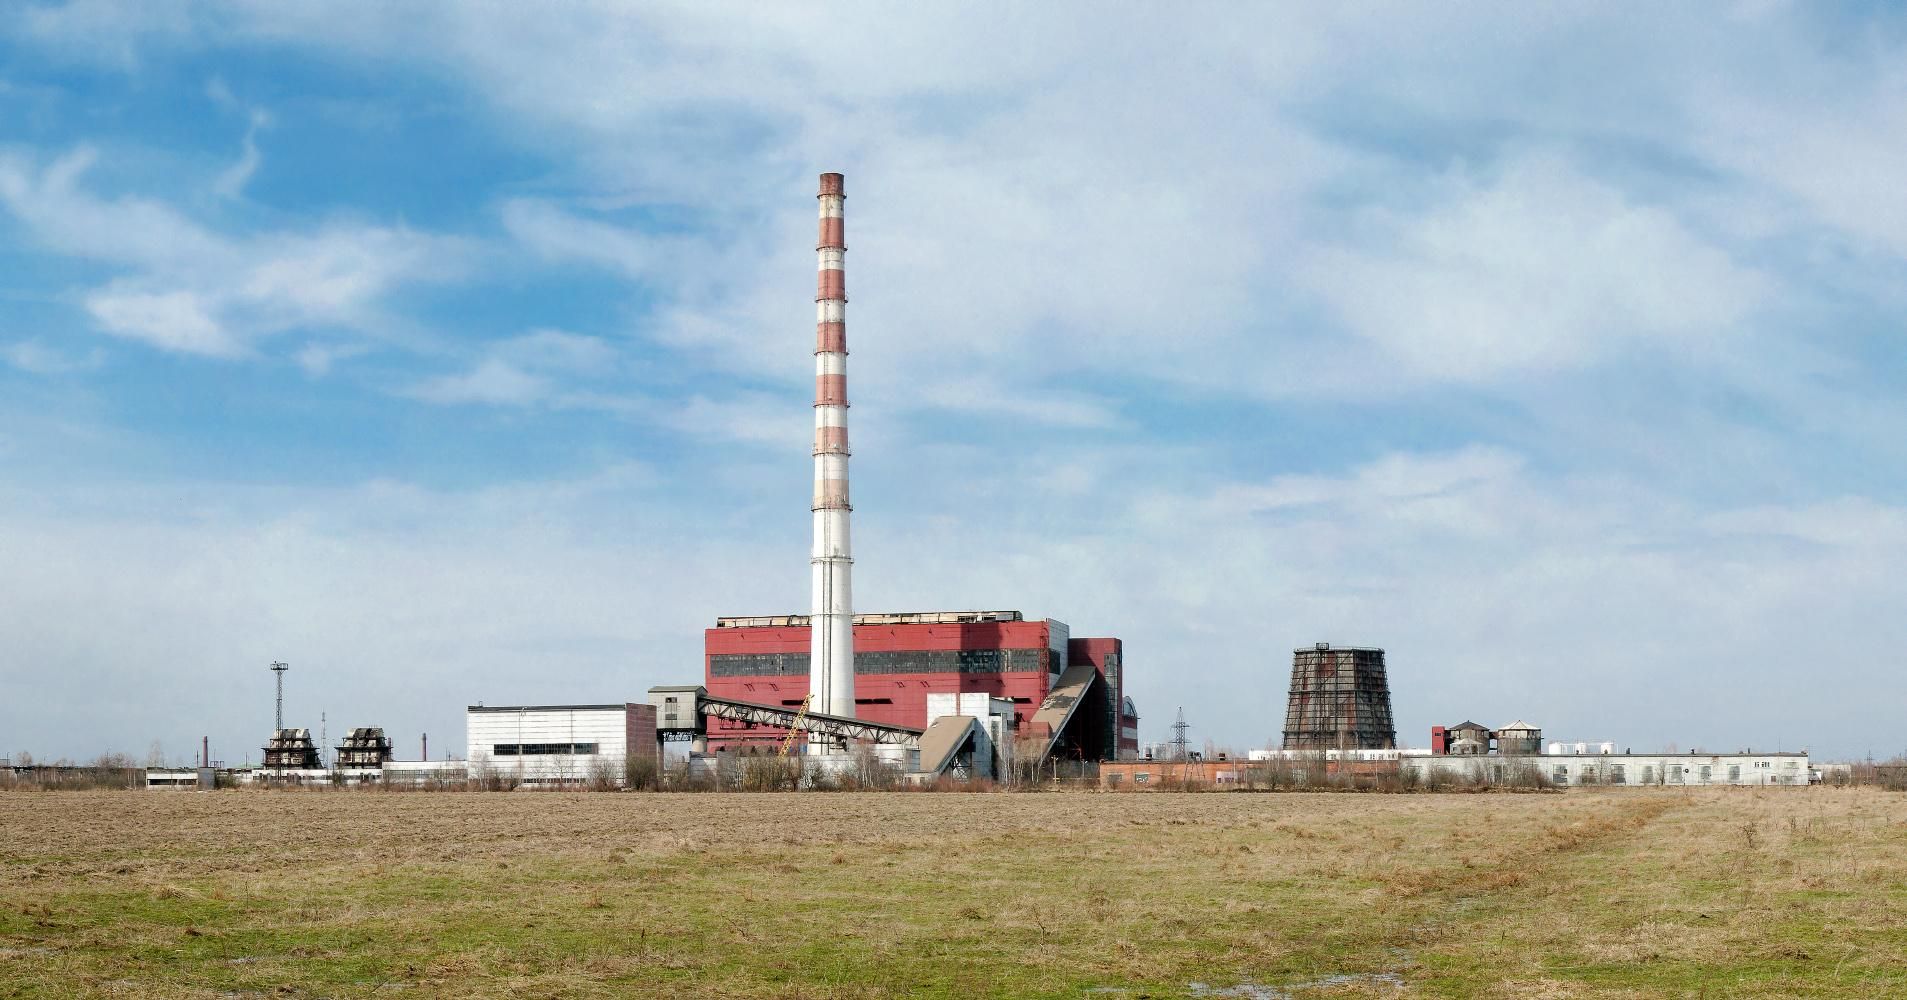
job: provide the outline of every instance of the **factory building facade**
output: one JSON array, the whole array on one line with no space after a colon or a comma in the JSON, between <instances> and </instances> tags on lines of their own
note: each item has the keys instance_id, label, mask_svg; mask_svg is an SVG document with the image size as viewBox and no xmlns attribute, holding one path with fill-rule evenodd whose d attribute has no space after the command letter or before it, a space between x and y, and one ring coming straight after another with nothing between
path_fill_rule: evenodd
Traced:
<instances>
[{"instance_id":1,"label":"factory building facade","mask_svg":"<svg viewBox=\"0 0 1907 1000\"><path fill-rule=\"evenodd\" d=\"M929 695L977 693L1011 702L1015 727L1024 732L1034 725L1034 716L1071 665L1090 665L1105 684L1092 686L1094 703L1088 707L1104 720L1092 729L1106 734L1097 754L1104 759L1137 753L1137 712L1123 692L1123 646L1118 638L1073 638L1066 623L1050 619L1028 620L1016 610L855 615L853 621L855 717L875 723L920 728L929 722ZM711 696L791 708L800 706L810 690L811 621L806 615L762 617L724 617L705 633L705 685ZM786 733L782 729L711 718L708 736L710 750L764 748L778 744Z\"/></svg>"},{"instance_id":2,"label":"factory building facade","mask_svg":"<svg viewBox=\"0 0 1907 1000\"><path fill-rule=\"evenodd\" d=\"M1461 780L1481 775L1500 781L1514 768L1534 768L1554 786L1807 786L1814 778L1807 752L1673 753L1604 753L1499 754L1450 754L1404 753L1399 757L1402 767L1425 779L1440 771L1446 779Z\"/></svg>"},{"instance_id":3,"label":"factory building facade","mask_svg":"<svg viewBox=\"0 0 1907 1000\"><path fill-rule=\"evenodd\" d=\"M654 706L646 704L623 703L595 705L467 706L468 769L471 780L495 777L526 785L565 785L607 780L620 784L630 755L659 757Z\"/></svg>"}]
</instances>

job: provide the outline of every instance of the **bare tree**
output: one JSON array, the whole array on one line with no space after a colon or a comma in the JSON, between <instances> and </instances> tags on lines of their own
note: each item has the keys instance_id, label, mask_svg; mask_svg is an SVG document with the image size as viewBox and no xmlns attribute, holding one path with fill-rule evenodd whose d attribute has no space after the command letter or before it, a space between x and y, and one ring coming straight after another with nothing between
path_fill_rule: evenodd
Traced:
<instances>
[{"instance_id":1,"label":"bare tree","mask_svg":"<svg viewBox=\"0 0 1907 1000\"><path fill-rule=\"evenodd\" d=\"M616 791L620 774L623 769L605 755L596 755L591 757L585 782L588 789L592 791Z\"/></svg>"},{"instance_id":2,"label":"bare tree","mask_svg":"<svg viewBox=\"0 0 1907 1000\"><path fill-rule=\"evenodd\" d=\"M656 755L642 754L628 754L624 760L624 786L631 790L653 790L658 787L660 776L660 761Z\"/></svg>"}]
</instances>

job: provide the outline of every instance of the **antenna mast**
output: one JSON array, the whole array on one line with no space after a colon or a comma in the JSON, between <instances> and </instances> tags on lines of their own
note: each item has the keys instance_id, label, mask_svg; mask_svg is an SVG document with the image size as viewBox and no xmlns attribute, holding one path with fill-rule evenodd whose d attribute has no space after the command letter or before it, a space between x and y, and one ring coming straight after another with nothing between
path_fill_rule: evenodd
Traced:
<instances>
[{"instance_id":1,"label":"antenna mast","mask_svg":"<svg viewBox=\"0 0 1907 1000\"><path fill-rule=\"evenodd\" d=\"M288 664L280 661L274 661L269 667L275 673L276 685L276 697L275 732L283 730L283 675L289 668Z\"/></svg>"}]
</instances>

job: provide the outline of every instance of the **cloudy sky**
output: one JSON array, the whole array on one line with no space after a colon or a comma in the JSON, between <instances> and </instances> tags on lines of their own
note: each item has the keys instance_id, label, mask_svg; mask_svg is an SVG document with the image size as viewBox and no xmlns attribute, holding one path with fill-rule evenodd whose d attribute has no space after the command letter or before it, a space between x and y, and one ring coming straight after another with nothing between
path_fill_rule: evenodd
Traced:
<instances>
[{"instance_id":1,"label":"cloudy sky","mask_svg":"<svg viewBox=\"0 0 1907 1000\"><path fill-rule=\"evenodd\" d=\"M271 724L271 660L289 660L288 724L384 725L404 752L462 750L465 703L616 701L699 676L701 632L718 615L806 608L815 174L847 174L858 599L861 609L1011 608L1123 639L1148 741L1184 706L1195 737L1242 749L1276 738L1292 647L1323 641L1386 647L1401 739L1422 746L1432 723L1532 721L1554 736L1653 748L1809 747L1826 756L1892 755L1907 745L1907 399L1907 18L1883 5L1491 6L876 5L72 4L12 11L0 30L0 750L83 757L106 750L253 757Z\"/></svg>"}]
</instances>

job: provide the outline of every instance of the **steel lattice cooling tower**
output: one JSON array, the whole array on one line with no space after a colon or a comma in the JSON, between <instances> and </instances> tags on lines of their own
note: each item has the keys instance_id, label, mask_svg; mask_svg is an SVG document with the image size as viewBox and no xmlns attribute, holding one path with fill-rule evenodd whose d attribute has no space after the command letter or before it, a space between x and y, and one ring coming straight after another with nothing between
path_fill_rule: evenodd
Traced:
<instances>
[{"instance_id":1,"label":"steel lattice cooling tower","mask_svg":"<svg viewBox=\"0 0 1907 1000\"><path fill-rule=\"evenodd\" d=\"M1295 650L1282 743L1283 749L1391 749L1397 746L1383 650L1368 648L1333 648L1327 643L1312 648Z\"/></svg>"}]
</instances>

